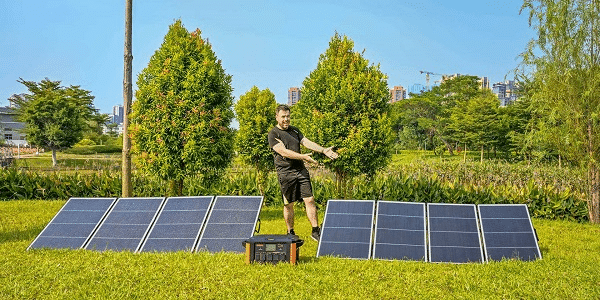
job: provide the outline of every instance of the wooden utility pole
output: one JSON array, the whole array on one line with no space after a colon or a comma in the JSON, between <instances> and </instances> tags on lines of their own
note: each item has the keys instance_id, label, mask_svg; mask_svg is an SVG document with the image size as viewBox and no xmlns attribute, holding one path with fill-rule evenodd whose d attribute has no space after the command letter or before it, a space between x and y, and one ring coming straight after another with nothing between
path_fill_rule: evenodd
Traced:
<instances>
[{"instance_id":1,"label":"wooden utility pole","mask_svg":"<svg viewBox=\"0 0 600 300\"><path fill-rule=\"evenodd\" d=\"M126 0L125 27L124 75L123 86L124 107L123 128L122 170L122 197L132 197L131 171L131 143L128 131L129 123L129 113L131 112L132 96L132 62L133 58L132 51L132 0Z\"/></svg>"}]
</instances>

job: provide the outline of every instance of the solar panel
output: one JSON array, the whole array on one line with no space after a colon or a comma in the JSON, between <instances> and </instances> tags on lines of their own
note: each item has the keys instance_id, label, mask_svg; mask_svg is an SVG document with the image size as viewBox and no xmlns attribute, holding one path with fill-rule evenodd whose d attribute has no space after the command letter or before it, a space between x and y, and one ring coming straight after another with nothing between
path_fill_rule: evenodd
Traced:
<instances>
[{"instance_id":1,"label":"solar panel","mask_svg":"<svg viewBox=\"0 0 600 300\"><path fill-rule=\"evenodd\" d=\"M327 255L337 256L346 258L365 259L369 259L371 255L371 239L375 206L375 200L328 200L327 206L321 232L321 237L317 252L317 257Z\"/></svg>"},{"instance_id":2,"label":"solar panel","mask_svg":"<svg viewBox=\"0 0 600 300\"><path fill-rule=\"evenodd\" d=\"M214 196L204 196L202 197L171 197L166 200L165 203L140 250L141 252L162 251L192 251L199 236Z\"/></svg>"},{"instance_id":3,"label":"solar panel","mask_svg":"<svg viewBox=\"0 0 600 300\"><path fill-rule=\"evenodd\" d=\"M508 259L512 258L529 261L541 258L541 255L533 227L526 204L490 204L488 205L479 205L478 207L481 223L485 253L488 260L493 260L498 261L504 258Z\"/></svg>"},{"instance_id":4,"label":"solar panel","mask_svg":"<svg viewBox=\"0 0 600 300\"><path fill-rule=\"evenodd\" d=\"M242 242L247 239L253 236L253 234L263 200L263 196L217 196L215 200L204 229L203 230L196 250L203 250L213 252L227 251L232 252L244 252Z\"/></svg>"},{"instance_id":5,"label":"solar panel","mask_svg":"<svg viewBox=\"0 0 600 300\"><path fill-rule=\"evenodd\" d=\"M377 201L377 207L373 255L373 258L380 259L419 260L426 261L426 240L425 203L398 202L396 201Z\"/></svg>"},{"instance_id":6,"label":"solar panel","mask_svg":"<svg viewBox=\"0 0 600 300\"><path fill-rule=\"evenodd\" d=\"M476 209L474 204L438 204L431 203L427 204L428 212L429 238L429 254L431 262L452 262L456 263L479 262L483 262L483 254L480 239Z\"/></svg>"},{"instance_id":7,"label":"solar panel","mask_svg":"<svg viewBox=\"0 0 600 300\"><path fill-rule=\"evenodd\" d=\"M99 223L104 217L109 209L117 198L70 198L61 209L31 244L27 249L44 248L64 248L77 249L81 248L96 229Z\"/></svg>"},{"instance_id":8,"label":"solar panel","mask_svg":"<svg viewBox=\"0 0 600 300\"><path fill-rule=\"evenodd\" d=\"M151 198L119 198L115 204L85 247L87 250L97 250L101 251L108 250L127 250L135 252L140 246L164 201L163 197L153 197Z\"/></svg>"}]
</instances>

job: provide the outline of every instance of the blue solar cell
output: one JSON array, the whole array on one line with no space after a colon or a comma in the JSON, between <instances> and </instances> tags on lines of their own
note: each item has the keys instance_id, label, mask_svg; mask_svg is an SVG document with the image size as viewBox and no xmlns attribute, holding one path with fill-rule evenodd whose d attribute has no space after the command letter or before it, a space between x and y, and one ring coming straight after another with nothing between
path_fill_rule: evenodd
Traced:
<instances>
[{"instance_id":1,"label":"blue solar cell","mask_svg":"<svg viewBox=\"0 0 600 300\"><path fill-rule=\"evenodd\" d=\"M479 262L483 262L483 253L481 245L475 204L438 204L430 203L427 205L428 211L429 237L429 257L431 262L452 262L456 263Z\"/></svg>"},{"instance_id":2,"label":"blue solar cell","mask_svg":"<svg viewBox=\"0 0 600 300\"><path fill-rule=\"evenodd\" d=\"M117 198L70 198L28 248L64 248L77 249L82 247L89 238L114 202Z\"/></svg>"},{"instance_id":3,"label":"blue solar cell","mask_svg":"<svg viewBox=\"0 0 600 300\"><path fill-rule=\"evenodd\" d=\"M379 259L426 260L426 238L425 207L425 203L417 203L386 201L379 201L377 204L377 210L373 257Z\"/></svg>"},{"instance_id":4,"label":"blue solar cell","mask_svg":"<svg viewBox=\"0 0 600 300\"><path fill-rule=\"evenodd\" d=\"M541 254L526 204L491 204L489 205L479 205L478 208L481 220L481 224L483 235L484 247L487 259L498 261L504 258L509 259L534 260L541 258Z\"/></svg>"},{"instance_id":5,"label":"blue solar cell","mask_svg":"<svg viewBox=\"0 0 600 300\"><path fill-rule=\"evenodd\" d=\"M140 250L144 252L157 251L192 251L200 234L203 225L213 200L213 196L205 196L201 197L171 197L167 199L158 217Z\"/></svg>"},{"instance_id":6,"label":"blue solar cell","mask_svg":"<svg viewBox=\"0 0 600 300\"><path fill-rule=\"evenodd\" d=\"M242 242L252 236L254 231L263 200L263 196L218 196L214 201L213 207L210 212L196 249L203 251L218 252L222 251L237 252L243 252Z\"/></svg>"},{"instance_id":7,"label":"blue solar cell","mask_svg":"<svg viewBox=\"0 0 600 300\"><path fill-rule=\"evenodd\" d=\"M85 247L86 249L103 251L106 250L115 250L117 251L126 250L134 252L138 250L143 240L146 236L151 225L155 219L162 205L164 198L122 198L118 199L113 207Z\"/></svg>"},{"instance_id":8,"label":"blue solar cell","mask_svg":"<svg viewBox=\"0 0 600 300\"><path fill-rule=\"evenodd\" d=\"M375 205L375 201L369 200L328 200L327 206L321 232L321 237L317 252L317 256L330 255L348 258L365 259L369 259L371 254L371 240Z\"/></svg>"}]
</instances>

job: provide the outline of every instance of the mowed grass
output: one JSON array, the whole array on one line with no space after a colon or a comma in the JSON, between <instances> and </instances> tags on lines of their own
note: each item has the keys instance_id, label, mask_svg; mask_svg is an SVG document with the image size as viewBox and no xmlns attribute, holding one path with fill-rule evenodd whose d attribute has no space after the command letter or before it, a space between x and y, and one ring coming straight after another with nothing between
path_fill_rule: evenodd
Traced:
<instances>
[{"instance_id":1,"label":"mowed grass","mask_svg":"<svg viewBox=\"0 0 600 300\"><path fill-rule=\"evenodd\" d=\"M596 225L533 219L544 259L533 262L507 261L479 264L439 264L420 262L339 259L330 257L315 258L317 243L308 238L310 227L303 211L299 205L296 213L297 231L306 242L300 251L300 263L295 266L287 264L269 265L245 265L243 254L217 253L158 253L100 252L81 250L41 250L25 251L28 246L61 207L65 201L0 201L0 299L276 299L280 298L303 299L428 299L451 298L486 299L524 298L533 299L598 299L600 295L600 227ZM266 207L261 212L261 233L283 233L285 228L279 207Z\"/></svg>"}]
</instances>

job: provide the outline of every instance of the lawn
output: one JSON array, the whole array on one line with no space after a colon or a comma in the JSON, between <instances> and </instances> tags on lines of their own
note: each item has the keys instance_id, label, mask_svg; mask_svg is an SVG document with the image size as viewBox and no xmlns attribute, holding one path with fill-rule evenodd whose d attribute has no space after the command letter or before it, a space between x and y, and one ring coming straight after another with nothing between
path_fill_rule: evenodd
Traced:
<instances>
[{"instance_id":1,"label":"lawn","mask_svg":"<svg viewBox=\"0 0 600 300\"><path fill-rule=\"evenodd\" d=\"M61 207L65 201L1 201L0 209L0 299L7 299L199 299L262 299L266 298L321 299L459 298L482 299L526 298L533 299L598 299L600 295L600 227L596 225L534 219L543 259L534 262L506 261L481 264L439 264L419 262L338 259L330 257L315 258L317 243L307 238L310 230L305 214L299 209L296 215L297 231L306 242L300 251L299 265L246 265L242 254L218 253L160 253L98 252L82 250L43 250L25 251L27 247ZM278 207L265 207L261 212L261 233L283 233L285 227Z\"/></svg>"}]
</instances>

